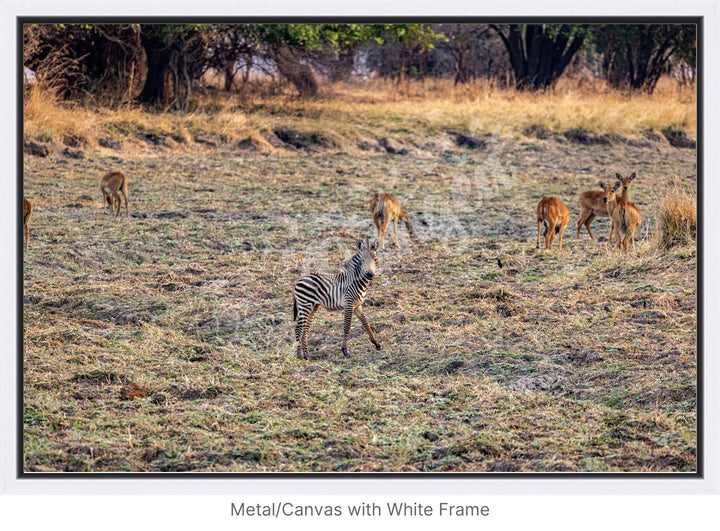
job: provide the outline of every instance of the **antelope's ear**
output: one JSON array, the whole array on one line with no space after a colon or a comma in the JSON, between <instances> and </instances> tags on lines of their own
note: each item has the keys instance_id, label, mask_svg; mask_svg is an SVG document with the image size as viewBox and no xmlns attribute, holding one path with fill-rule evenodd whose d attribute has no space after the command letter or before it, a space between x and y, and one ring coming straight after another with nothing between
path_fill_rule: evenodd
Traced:
<instances>
[{"instance_id":1,"label":"antelope's ear","mask_svg":"<svg viewBox=\"0 0 720 531\"><path fill-rule=\"evenodd\" d=\"M380 240L376 239L371 243L369 248L371 251L375 251L379 248L380 244Z\"/></svg>"},{"instance_id":2,"label":"antelope's ear","mask_svg":"<svg viewBox=\"0 0 720 531\"><path fill-rule=\"evenodd\" d=\"M620 187L621 183L619 180L618 182L616 182L613 188L613 192L614 192Z\"/></svg>"},{"instance_id":3,"label":"antelope's ear","mask_svg":"<svg viewBox=\"0 0 720 531\"><path fill-rule=\"evenodd\" d=\"M634 172L629 176L628 180L631 181L636 178L636 172Z\"/></svg>"},{"instance_id":4,"label":"antelope's ear","mask_svg":"<svg viewBox=\"0 0 720 531\"><path fill-rule=\"evenodd\" d=\"M623 176L618 172L616 172L616 177L618 180L622 180L623 178Z\"/></svg>"},{"instance_id":5,"label":"antelope's ear","mask_svg":"<svg viewBox=\"0 0 720 531\"><path fill-rule=\"evenodd\" d=\"M598 183L601 189L605 190L605 186L603 182L600 182Z\"/></svg>"}]
</instances>

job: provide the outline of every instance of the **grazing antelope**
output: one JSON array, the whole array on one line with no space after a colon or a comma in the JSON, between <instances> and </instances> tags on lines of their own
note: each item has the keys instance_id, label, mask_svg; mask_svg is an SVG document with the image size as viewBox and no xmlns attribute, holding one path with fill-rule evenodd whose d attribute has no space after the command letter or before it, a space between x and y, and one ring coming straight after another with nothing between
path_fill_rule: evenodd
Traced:
<instances>
[{"instance_id":1,"label":"grazing antelope","mask_svg":"<svg viewBox=\"0 0 720 531\"><path fill-rule=\"evenodd\" d=\"M615 193L621 183L617 182L614 187L605 187L603 183L599 183L604 191L604 195L603 199L607 207L618 242L617 248L623 250L627 253L628 249L628 242L632 243L633 249L635 249L634 234L636 229L642 221L641 214L635 205L631 202L618 199Z\"/></svg>"},{"instance_id":2,"label":"grazing antelope","mask_svg":"<svg viewBox=\"0 0 720 531\"><path fill-rule=\"evenodd\" d=\"M111 171L104 175L101 181L100 187L103 195L103 203L105 210L109 206L112 213L118 216L120 212L122 201L118 192L122 191L125 201L126 217L129 217L128 206L127 179L120 171Z\"/></svg>"},{"instance_id":3,"label":"grazing antelope","mask_svg":"<svg viewBox=\"0 0 720 531\"><path fill-rule=\"evenodd\" d=\"M544 225L545 229L544 234L546 242L546 249L552 249L552 243L557 233L559 233L559 241L558 250L562 250L562 241L565 228L569 220L569 211L567 205L555 196L545 196L539 202L537 208L537 215L538 231L536 248L540 249L540 234L541 226Z\"/></svg>"},{"instance_id":4,"label":"grazing antelope","mask_svg":"<svg viewBox=\"0 0 720 531\"><path fill-rule=\"evenodd\" d=\"M30 220L33 210L33 206L31 202L23 197L24 213L24 222L23 220L24 228L24 249L27 250L29 243L29 224Z\"/></svg>"},{"instance_id":5,"label":"grazing antelope","mask_svg":"<svg viewBox=\"0 0 720 531\"><path fill-rule=\"evenodd\" d=\"M580 194L578 199L581 210L581 214L577 224L577 236L579 239L581 228L584 224L592 240L595 239L590 229L590 224L597 216L602 217L610 217L607 210L604 200L604 192L595 190L589 190ZM634 171L629 177L625 178L620 173L616 173L617 179L621 181L623 186L622 195L616 197L625 201L630 201L630 182L637 176ZM609 239L612 240L613 234L612 222Z\"/></svg>"},{"instance_id":6,"label":"grazing antelope","mask_svg":"<svg viewBox=\"0 0 720 531\"><path fill-rule=\"evenodd\" d=\"M371 202L370 206L374 222L376 226L381 243L380 249L384 248L384 235L390 220L394 221L394 233L396 245L400 249L398 241L397 231L398 221L403 219L411 237L414 235L412 216L401 208L399 202L391 195L387 193L377 193Z\"/></svg>"},{"instance_id":7,"label":"grazing antelope","mask_svg":"<svg viewBox=\"0 0 720 531\"><path fill-rule=\"evenodd\" d=\"M312 320L321 306L329 310L344 310L344 325L342 347L342 353L347 357L347 342L353 314L357 315L375 347L380 350L381 346L377 341L362 308L367 289L375 273L376 259L376 252L379 243L376 239L372 244L366 239L357 241L358 251L338 274L314 272L298 280L294 289L293 320L297 320L295 335L298 342L297 358L310 360L307 342L307 335Z\"/></svg>"}]
</instances>

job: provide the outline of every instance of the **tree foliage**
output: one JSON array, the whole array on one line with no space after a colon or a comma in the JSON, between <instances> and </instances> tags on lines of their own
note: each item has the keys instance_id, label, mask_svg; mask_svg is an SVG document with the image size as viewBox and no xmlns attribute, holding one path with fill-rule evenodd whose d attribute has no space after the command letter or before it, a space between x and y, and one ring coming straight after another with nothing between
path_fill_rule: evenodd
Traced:
<instances>
[{"instance_id":1,"label":"tree foliage","mask_svg":"<svg viewBox=\"0 0 720 531\"><path fill-rule=\"evenodd\" d=\"M347 80L353 72L381 75L401 82L411 78L452 77L455 84L466 83L483 76L491 79L512 80L519 90L544 90L554 85L580 50L593 61L599 56L602 74L613 87L652 92L660 76L673 67L683 82L695 80L696 29L694 25L652 24L599 25L543 24L123 24L31 24L24 27L23 64L37 71L37 78L63 98L77 98L115 91L121 102L134 98L144 104L159 104L185 110L191 94L204 73L210 69L224 76L225 91L245 87L254 68L292 85L300 97L314 97L319 91L319 75L331 81Z\"/></svg>"},{"instance_id":2,"label":"tree foliage","mask_svg":"<svg viewBox=\"0 0 720 531\"><path fill-rule=\"evenodd\" d=\"M641 90L649 93L653 92L661 76L668 71L671 57L675 56L694 68L696 59L695 55L696 45L696 29L694 25L669 24L635 24L631 25L603 25L597 28L595 38L597 50L602 54L602 68L608 83L617 88Z\"/></svg>"},{"instance_id":3,"label":"tree foliage","mask_svg":"<svg viewBox=\"0 0 720 531\"><path fill-rule=\"evenodd\" d=\"M107 25L72 24L32 24L24 26L23 37L23 59L24 65L36 71L38 79L45 87L52 87L60 97L71 98L87 93L95 93L112 89L127 91L136 72L136 67L141 55L139 33L134 25L111 24Z\"/></svg>"}]
</instances>

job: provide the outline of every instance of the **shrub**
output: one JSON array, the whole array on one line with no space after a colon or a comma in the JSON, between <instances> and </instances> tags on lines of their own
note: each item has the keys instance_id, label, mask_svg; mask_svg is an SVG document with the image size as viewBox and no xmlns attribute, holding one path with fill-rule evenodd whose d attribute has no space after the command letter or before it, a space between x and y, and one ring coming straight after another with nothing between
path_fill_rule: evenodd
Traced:
<instances>
[{"instance_id":1,"label":"shrub","mask_svg":"<svg viewBox=\"0 0 720 531\"><path fill-rule=\"evenodd\" d=\"M669 189L660 203L657 219L657 229L658 247L665 249L676 245L689 244L696 240L697 221L695 198L680 186L676 184Z\"/></svg>"}]
</instances>

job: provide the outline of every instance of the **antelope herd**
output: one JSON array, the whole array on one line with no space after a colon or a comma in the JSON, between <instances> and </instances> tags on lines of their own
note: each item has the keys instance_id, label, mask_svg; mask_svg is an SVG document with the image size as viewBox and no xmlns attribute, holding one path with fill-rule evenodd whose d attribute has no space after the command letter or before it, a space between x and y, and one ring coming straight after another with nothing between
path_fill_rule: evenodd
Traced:
<instances>
[{"instance_id":1,"label":"antelope herd","mask_svg":"<svg viewBox=\"0 0 720 531\"><path fill-rule=\"evenodd\" d=\"M396 248L400 248L397 231L398 221L404 221L411 238L415 236L411 214L402 209L398 200L388 193L378 193L371 199L370 210L379 238L371 243L368 239L357 241L357 252L337 275L313 271L296 282L293 293L293 320L297 321L295 332L298 358L310 360L307 338L309 328L314 317L321 307L344 312L344 325L341 352L347 356L347 341L353 316L357 316L375 347L381 349L362 307L369 286L374 276L377 259L377 251L384 248L384 238L388 226L392 221ZM577 238L584 225L591 239L596 240L590 229L591 222L597 217L610 217L611 225L608 241L612 244L614 235L617 239L617 248L627 253L629 243L635 248L634 235L642 220L639 210L630 200L630 184L636 177L635 172L626 178L617 172L617 181L612 187L599 183L601 190L589 190L581 193L578 198L580 214L577 224ZM559 235L557 249L562 250L563 235L570 216L568 206L555 196L544 196L537 205L537 238L536 249L540 249L540 232L544 226L545 248L551 251L554 238ZM127 178L120 171L110 171L102 177L100 185L104 210L118 217L124 198L126 217L129 217ZM24 215L24 249L29 249L29 224L34 205L27 199L23 197ZM622 186L621 196L614 193Z\"/></svg>"}]
</instances>

